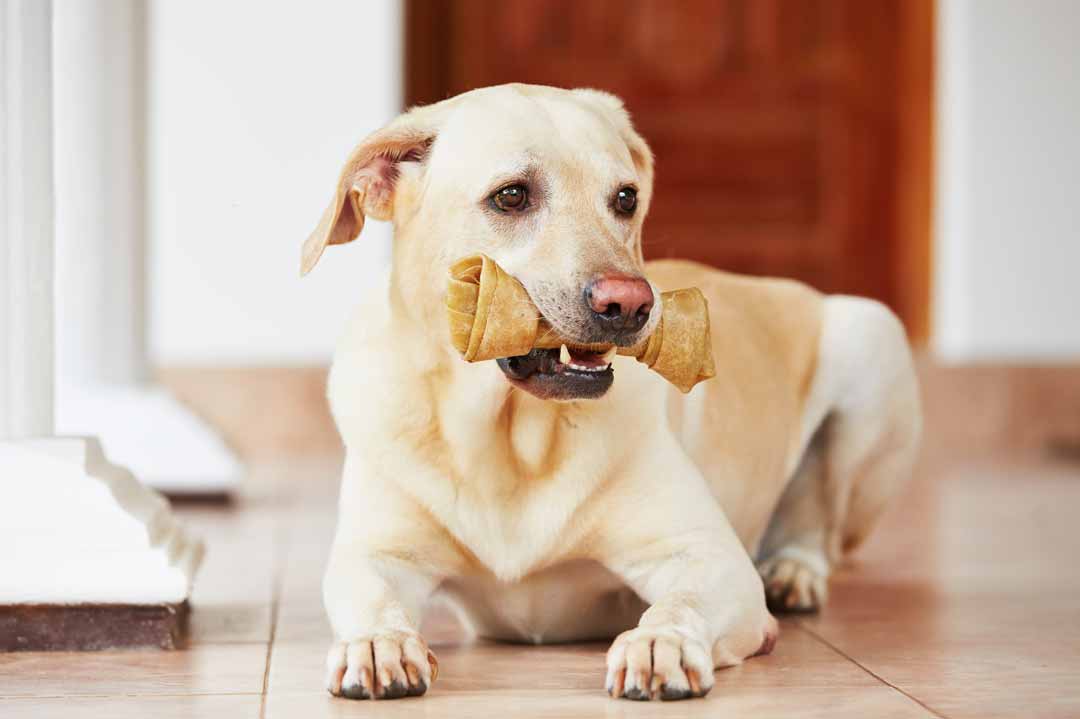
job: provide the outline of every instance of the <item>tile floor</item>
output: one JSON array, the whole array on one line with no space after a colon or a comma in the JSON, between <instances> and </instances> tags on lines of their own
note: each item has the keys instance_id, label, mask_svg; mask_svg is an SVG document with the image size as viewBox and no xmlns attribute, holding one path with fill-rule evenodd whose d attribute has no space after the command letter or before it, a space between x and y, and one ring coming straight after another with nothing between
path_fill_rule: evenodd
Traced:
<instances>
[{"instance_id":1,"label":"tile floor","mask_svg":"<svg viewBox=\"0 0 1080 719\"><path fill-rule=\"evenodd\" d=\"M1005 459L925 460L908 492L856 558L833 580L831 605L819 616L785 618L775 654L718 673L716 687L705 700L650 705L608 699L601 690L604 644L529 647L465 642L448 616L434 612L425 631L440 659L441 677L425 698L373 703L333 699L322 688L323 659L329 637L319 600L319 577L333 526L336 460L286 459L258 466L242 498L230 507L186 506L179 512L206 537L211 548L193 599L191 647L180 651L123 651L77 654L0 653L0 717L298 717L347 716L518 717L637 716L660 717L1080 717L1080 463L1014 457Z\"/></svg>"}]
</instances>

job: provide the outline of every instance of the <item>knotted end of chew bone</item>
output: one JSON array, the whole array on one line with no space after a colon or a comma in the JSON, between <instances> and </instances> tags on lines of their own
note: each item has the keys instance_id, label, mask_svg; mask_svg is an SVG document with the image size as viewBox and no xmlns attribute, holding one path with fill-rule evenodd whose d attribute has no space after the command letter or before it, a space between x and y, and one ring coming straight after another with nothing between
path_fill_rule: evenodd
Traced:
<instances>
[{"instance_id":1,"label":"knotted end of chew bone","mask_svg":"<svg viewBox=\"0 0 1080 719\"><path fill-rule=\"evenodd\" d=\"M684 393L689 392L697 383L716 376L711 343L711 332L706 298L697 287L661 293L663 310L660 323L643 346L635 346L632 353L637 359L672 383Z\"/></svg>"},{"instance_id":2,"label":"knotted end of chew bone","mask_svg":"<svg viewBox=\"0 0 1080 719\"><path fill-rule=\"evenodd\" d=\"M483 254L461 259L451 266L446 302L452 345L470 362L523 355L535 348L556 348L564 343L576 347L585 347L564 339L542 318L523 285ZM647 341L633 347L619 348L619 354L633 356L684 392L715 375L707 301L698 288L661 293L662 315L659 324Z\"/></svg>"},{"instance_id":3,"label":"knotted end of chew bone","mask_svg":"<svg viewBox=\"0 0 1080 719\"><path fill-rule=\"evenodd\" d=\"M486 256L479 255L461 259L451 266L446 303L452 344L467 362L528 354L532 350L538 331L539 313L523 285Z\"/></svg>"}]
</instances>

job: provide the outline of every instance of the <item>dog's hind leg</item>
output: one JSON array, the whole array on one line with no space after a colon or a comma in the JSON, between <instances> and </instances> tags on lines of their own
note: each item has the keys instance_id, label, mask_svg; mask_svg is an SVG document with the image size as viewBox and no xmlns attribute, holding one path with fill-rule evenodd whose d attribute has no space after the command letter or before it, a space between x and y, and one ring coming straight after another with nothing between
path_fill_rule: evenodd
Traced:
<instances>
[{"instance_id":1,"label":"dog's hind leg","mask_svg":"<svg viewBox=\"0 0 1080 719\"><path fill-rule=\"evenodd\" d=\"M763 577L770 606L775 610L814 611L824 604L830 570L845 553L857 547L910 473L918 450L921 425L918 387L904 330L893 314L880 303L857 298L839 296L827 298L816 376L807 404L808 445L773 515L759 549L758 567Z\"/></svg>"},{"instance_id":2,"label":"dog's hind leg","mask_svg":"<svg viewBox=\"0 0 1080 719\"><path fill-rule=\"evenodd\" d=\"M763 579L769 608L774 611L810 611L818 609L825 602L830 564L827 554L826 528L828 513L828 499L825 489L822 433L818 432L804 454L799 466L784 492L773 514L759 549L757 567Z\"/></svg>"}]
</instances>

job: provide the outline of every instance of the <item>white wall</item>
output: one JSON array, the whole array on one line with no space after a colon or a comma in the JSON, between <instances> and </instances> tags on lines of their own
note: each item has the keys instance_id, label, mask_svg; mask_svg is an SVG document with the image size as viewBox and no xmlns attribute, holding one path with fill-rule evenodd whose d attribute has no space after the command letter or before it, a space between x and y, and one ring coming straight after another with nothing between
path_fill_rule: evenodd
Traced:
<instances>
[{"instance_id":1,"label":"white wall","mask_svg":"<svg viewBox=\"0 0 1080 719\"><path fill-rule=\"evenodd\" d=\"M1080 357L1080 1L1064 0L940 0L939 13L938 164L934 346L947 359L1075 360Z\"/></svg>"},{"instance_id":2,"label":"white wall","mask_svg":"<svg viewBox=\"0 0 1080 719\"><path fill-rule=\"evenodd\" d=\"M389 255L389 226L371 221L357 243L329 249L320 266L302 282L298 276L300 246L328 203L341 164L354 143L401 111L401 9L395 0L276 2L248 0L152 0L148 10L148 95L150 338L152 359L158 365L326 362L360 289L386 268Z\"/></svg>"}]
</instances>

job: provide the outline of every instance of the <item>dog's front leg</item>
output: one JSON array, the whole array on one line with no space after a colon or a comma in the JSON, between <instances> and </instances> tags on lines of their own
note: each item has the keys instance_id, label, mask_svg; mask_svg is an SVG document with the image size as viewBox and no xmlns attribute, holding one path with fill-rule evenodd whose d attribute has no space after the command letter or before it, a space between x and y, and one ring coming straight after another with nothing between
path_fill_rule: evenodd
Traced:
<instances>
[{"instance_id":1,"label":"dog's front leg","mask_svg":"<svg viewBox=\"0 0 1080 719\"><path fill-rule=\"evenodd\" d=\"M652 606L642 614L637 627L618 635L607 655L606 689L612 696L633 699L679 699L704 695L714 686L713 669L740 663L745 658L770 651L777 635L777 624L766 608L762 584L752 562L696 468L676 447L667 447L646 464L639 463L631 476L619 481L601 504L604 511L601 560Z\"/></svg>"},{"instance_id":2,"label":"dog's front leg","mask_svg":"<svg viewBox=\"0 0 1080 719\"><path fill-rule=\"evenodd\" d=\"M437 660L417 631L423 601L435 587L433 581L408 563L392 557L369 552L365 547L343 543L334 545L324 585L324 601L336 639L327 656L327 688L333 695L356 699L382 699L424 694L437 674Z\"/></svg>"},{"instance_id":3,"label":"dog's front leg","mask_svg":"<svg viewBox=\"0 0 1080 719\"><path fill-rule=\"evenodd\" d=\"M354 462L347 461L340 503L339 523L323 583L323 599L335 637L327 659L327 687L332 694L355 699L379 699L423 695L437 675L438 663L417 630L423 606L444 575L440 569L448 560L449 542L423 512L390 481L364 481L373 475L357 468Z\"/></svg>"}]
</instances>

